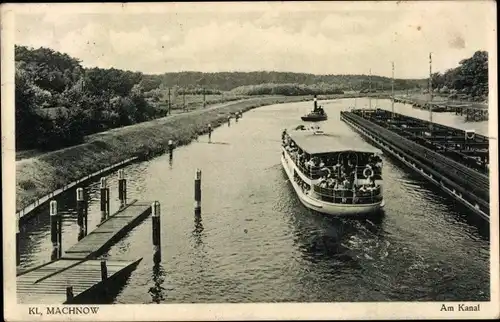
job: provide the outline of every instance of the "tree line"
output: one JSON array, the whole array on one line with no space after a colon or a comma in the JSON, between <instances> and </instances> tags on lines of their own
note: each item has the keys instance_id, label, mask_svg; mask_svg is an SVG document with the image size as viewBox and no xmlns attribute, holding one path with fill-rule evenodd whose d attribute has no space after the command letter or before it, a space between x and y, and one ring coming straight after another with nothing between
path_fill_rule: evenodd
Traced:
<instances>
[{"instance_id":1,"label":"tree line","mask_svg":"<svg viewBox=\"0 0 500 322\"><path fill-rule=\"evenodd\" d=\"M482 101L487 99L489 91L488 84L488 53L485 51L476 51L472 57L460 61L459 66L455 68L449 69L443 73L433 73L431 78L433 90L443 94L450 94L450 98L459 98L477 101Z\"/></svg>"},{"instance_id":2,"label":"tree line","mask_svg":"<svg viewBox=\"0 0 500 322\"><path fill-rule=\"evenodd\" d=\"M385 90L390 90L392 81L391 78L379 76L359 75L318 75L303 73L257 71L259 72L226 72L208 73L185 71L187 72L166 73L159 75L149 75L145 76L147 85L146 89L150 89L161 86L167 87L178 86L183 87L196 86L201 88L206 87L221 91L230 91L238 87L271 84L295 84L308 86L312 86L318 84L327 84L340 90L344 91L351 90L360 91L364 89L368 89L371 81L372 89ZM402 90L418 88L424 88L426 85L426 79L395 79L395 90Z\"/></svg>"},{"instance_id":3,"label":"tree line","mask_svg":"<svg viewBox=\"0 0 500 322\"><path fill-rule=\"evenodd\" d=\"M81 143L86 135L159 117L163 112L153 107L147 100L148 94L144 89L141 82L144 77L141 73L112 69L92 68L83 68L79 60L48 48L34 49L22 46L15 46L15 63L16 145L18 149L53 149Z\"/></svg>"},{"instance_id":4,"label":"tree line","mask_svg":"<svg viewBox=\"0 0 500 322\"><path fill-rule=\"evenodd\" d=\"M228 91L237 95L291 95L338 94L351 90L365 92L370 86L373 91L390 90L392 82L390 78L378 76L358 75L317 75L302 73L274 72L226 72L212 73L190 72L168 73L160 75L151 75L112 68L83 68L80 60L65 54L43 47L36 49L15 45L15 63L16 145L18 149L55 149L80 143L86 135L157 118L165 115L166 110L158 107L158 103L167 99L168 88L172 89L172 95L205 95L213 94L218 95ZM488 94L487 65L487 52L477 52L473 57L463 60L457 68L433 75L433 85L437 90L450 89L475 97L482 97ZM427 79L415 80L395 79L395 90L427 88Z\"/></svg>"},{"instance_id":5,"label":"tree line","mask_svg":"<svg viewBox=\"0 0 500 322\"><path fill-rule=\"evenodd\" d=\"M282 84L267 83L263 84L240 86L230 91L237 95L280 95L291 96L308 95L319 94L317 95L326 94L342 94L345 92L332 85L323 83L311 85L297 84Z\"/></svg>"}]
</instances>

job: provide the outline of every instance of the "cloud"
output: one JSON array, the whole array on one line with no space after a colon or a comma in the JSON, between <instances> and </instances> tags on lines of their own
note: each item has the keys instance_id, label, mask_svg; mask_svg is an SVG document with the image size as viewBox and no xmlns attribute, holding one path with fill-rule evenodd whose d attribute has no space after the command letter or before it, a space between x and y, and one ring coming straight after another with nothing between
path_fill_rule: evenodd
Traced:
<instances>
[{"instance_id":1,"label":"cloud","mask_svg":"<svg viewBox=\"0 0 500 322\"><path fill-rule=\"evenodd\" d=\"M456 35L456 36L452 38L449 41L450 48L461 49L465 48L465 41L461 35Z\"/></svg>"},{"instance_id":2,"label":"cloud","mask_svg":"<svg viewBox=\"0 0 500 322\"><path fill-rule=\"evenodd\" d=\"M99 14L77 14L69 12L61 16L49 11L37 15L29 14L19 15L16 37L18 43L35 47L44 46L67 53L82 60L85 66L112 67L154 73L187 70L211 71L252 70L272 70L334 74L367 74L370 68L374 74L390 76L392 60L396 65L396 74L400 77L425 77L428 72L428 54L433 51L434 69L442 70L456 66L460 60L479 50L489 48L492 22L491 7L487 2L464 2L420 2L381 3L374 7L366 3L332 4L303 4L300 11L300 3L266 4L255 10L243 10L207 11L208 4L197 10L181 11L181 3L164 12Z\"/></svg>"},{"instance_id":3,"label":"cloud","mask_svg":"<svg viewBox=\"0 0 500 322\"><path fill-rule=\"evenodd\" d=\"M60 26L69 23L74 20L77 16L78 15L70 14L62 14L55 10L53 10L46 13L45 14L43 18L43 22L56 26Z\"/></svg>"},{"instance_id":4,"label":"cloud","mask_svg":"<svg viewBox=\"0 0 500 322\"><path fill-rule=\"evenodd\" d=\"M83 65L88 66L95 66L107 68L113 67L116 58L118 58L110 40L110 31L101 25L95 23L91 23L80 29L78 29L68 33L59 41L58 50L63 50L72 56L77 57L83 60Z\"/></svg>"},{"instance_id":5,"label":"cloud","mask_svg":"<svg viewBox=\"0 0 500 322\"><path fill-rule=\"evenodd\" d=\"M122 32L110 30L110 41L112 46L114 50L118 55L143 53L148 50L153 48L157 48L158 40L154 38L146 27L143 27L142 29L136 32Z\"/></svg>"}]
</instances>

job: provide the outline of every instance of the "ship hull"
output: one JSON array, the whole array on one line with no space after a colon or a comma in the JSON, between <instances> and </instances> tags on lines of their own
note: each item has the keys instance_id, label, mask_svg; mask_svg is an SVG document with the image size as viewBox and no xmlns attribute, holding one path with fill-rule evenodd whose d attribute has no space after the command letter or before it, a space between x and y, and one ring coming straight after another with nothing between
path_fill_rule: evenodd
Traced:
<instances>
[{"instance_id":1,"label":"ship hull","mask_svg":"<svg viewBox=\"0 0 500 322\"><path fill-rule=\"evenodd\" d=\"M281 162L284 170L301 203L306 207L310 209L326 215L334 216L359 217L364 217L377 214L384 206L384 200L375 203L367 204L345 204L331 203L316 199L305 193L298 184L298 183L294 181L293 176L294 171L300 172L288 155L286 153L281 156Z\"/></svg>"},{"instance_id":2,"label":"ship hull","mask_svg":"<svg viewBox=\"0 0 500 322\"><path fill-rule=\"evenodd\" d=\"M326 115L322 116L312 116L306 115L301 117L302 121L315 122L327 120L327 116Z\"/></svg>"}]
</instances>

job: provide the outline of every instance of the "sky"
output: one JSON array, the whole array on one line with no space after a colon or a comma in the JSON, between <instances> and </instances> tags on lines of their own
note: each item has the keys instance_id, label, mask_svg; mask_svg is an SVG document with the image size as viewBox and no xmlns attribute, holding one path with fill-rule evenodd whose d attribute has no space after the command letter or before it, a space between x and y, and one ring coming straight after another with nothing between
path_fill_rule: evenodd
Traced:
<instances>
[{"instance_id":1,"label":"sky","mask_svg":"<svg viewBox=\"0 0 500 322\"><path fill-rule=\"evenodd\" d=\"M432 52L432 71L442 71L456 67L461 60L469 57L477 50L495 50L495 3L491 1L392 2L352 2L192 3L120 4L97 5L61 4L19 5L15 7L15 44L33 47L48 47L80 59L84 67L116 68L154 74L184 71L218 72L223 71L281 71L320 74L367 74L391 76L391 62L395 63L395 77L400 78L426 78L429 73L429 53Z\"/></svg>"}]
</instances>

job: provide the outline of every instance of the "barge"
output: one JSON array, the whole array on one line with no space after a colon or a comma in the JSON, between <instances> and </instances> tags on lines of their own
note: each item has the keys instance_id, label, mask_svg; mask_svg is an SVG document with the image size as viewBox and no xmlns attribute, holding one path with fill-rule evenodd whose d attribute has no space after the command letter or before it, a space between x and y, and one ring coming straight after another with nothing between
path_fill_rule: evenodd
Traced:
<instances>
[{"instance_id":1,"label":"barge","mask_svg":"<svg viewBox=\"0 0 500 322\"><path fill-rule=\"evenodd\" d=\"M470 130L461 130L384 110L378 109L358 109L346 112L341 112L341 120L371 142L419 173L476 214L489 222L490 214L489 195L490 191L489 174L489 139Z\"/></svg>"}]
</instances>

